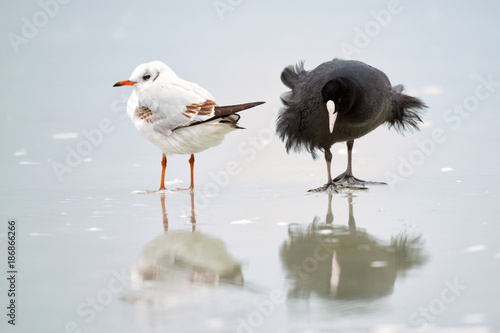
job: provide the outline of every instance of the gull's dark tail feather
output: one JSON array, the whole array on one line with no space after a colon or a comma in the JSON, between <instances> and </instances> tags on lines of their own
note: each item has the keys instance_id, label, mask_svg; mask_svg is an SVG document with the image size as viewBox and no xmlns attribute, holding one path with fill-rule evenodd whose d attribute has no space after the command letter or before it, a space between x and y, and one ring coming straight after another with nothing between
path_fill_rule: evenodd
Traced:
<instances>
[{"instance_id":1,"label":"gull's dark tail feather","mask_svg":"<svg viewBox=\"0 0 500 333\"><path fill-rule=\"evenodd\" d=\"M218 118L227 116L243 110L251 108L266 103L262 101L258 102L254 102L235 105L221 106L215 106L215 115L211 120Z\"/></svg>"},{"instance_id":2,"label":"gull's dark tail feather","mask_svg":"<svg viewBox=\"0 0 500 333\"><path fill-rule=\"evenodd\" d=\"M393 117L388 120L389 127L394 127L398 132L402 133L405 131L419 130L419 123L423 123L423 122L421 117L428 107L421 99L403 94L404 86L402 85L398 85L392 88L393 98Z\"/></svg>"},{"instance_id":3,"label":"gull's dark tail feather","mask_svg":"<svg viewBox=\"0 0 500 333\"><path fill-rule=\"evenodd\" d=\"M240 127L236 124L241 117L235 113L241 111L266 103L262 101L254 102L235 105L221 106L215 106L214 109L215 113L214 117L206 120L193 123L188 126L193 126L209 122L218 119L222 118L221 122L230 123L236 128L245 129L242 127Z\"/></svg>"}]
</instances>

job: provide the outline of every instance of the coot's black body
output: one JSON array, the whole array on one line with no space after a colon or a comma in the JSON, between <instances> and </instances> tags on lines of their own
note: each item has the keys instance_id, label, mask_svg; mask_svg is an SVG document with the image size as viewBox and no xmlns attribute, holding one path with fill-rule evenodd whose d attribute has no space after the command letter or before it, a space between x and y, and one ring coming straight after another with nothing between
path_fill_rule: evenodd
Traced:
<instances>
[{"instance_id":1,"label":"coot's black body","mask_svg":"<svg viewBox=\"0 0 500 333\"><path fill-rule=\"evenodd\" d=\"M316 150L324 150L328 173L328 182L323 189L330 186L336 187L341 183L347 182L347 185L363 185L367 182L352 177L351 154L354 140L363 136L385 123L401 132L405 130L418 129L418 123L422 121L419 114L427 107L420 99L402 94L404 87L400 85L392 87L388 77L381 71L362 62L335 59L324 63L309 72L304 69L303 62L286 67L281 74L281 81L292 90L282 96L284 107L280 112L277 122L277 134L285 142L287 151L292 150L297 151L306 150L316 158ZM330 147L335 143L347 141L348 146L348 167L346 172L332 181L330 171L331 152ZM327 110L328 101L335 104L333 110ZM335 115L333 121L329 112Z\"/></svg>"}]
</instances>

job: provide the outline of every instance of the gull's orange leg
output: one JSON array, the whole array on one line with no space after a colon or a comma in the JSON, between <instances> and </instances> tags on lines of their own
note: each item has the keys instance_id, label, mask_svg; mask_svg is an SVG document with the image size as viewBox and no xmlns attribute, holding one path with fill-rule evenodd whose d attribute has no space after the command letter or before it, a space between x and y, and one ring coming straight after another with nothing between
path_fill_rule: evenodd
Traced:
<instances>
[{"instance_id":1,"label":"gull's orange leg","mask_svg":"<svg viewBox=\"0 0 500 333\"><path fill-rule=\"evenodd\" d=\"M166 155L164 154L162 154L162 159L161 163L162 167L161 182L160 186L159 191L164 190L166 190L166 188L164 184L165 180L165 173L167 162Z\"/></svg>"},{"instance_id":2,"label":"gull's orange leg","mask_svg":"<svg viewBox=\"0 0 500 333\"><path fill-rule=\"evenodd\" d=\"M191 154L191 156L189 160L191 173L191 183L189 189L193 189L194 187L194 163L195 161L194 154Z\"/></svg>"}]
</instances>

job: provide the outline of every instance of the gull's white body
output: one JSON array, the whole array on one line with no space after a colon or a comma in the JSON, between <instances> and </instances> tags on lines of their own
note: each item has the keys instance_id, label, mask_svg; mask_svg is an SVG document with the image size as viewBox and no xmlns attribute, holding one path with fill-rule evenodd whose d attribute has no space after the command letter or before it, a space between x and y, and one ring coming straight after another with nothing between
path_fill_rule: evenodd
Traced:
<instances>
[{"instance_id":1,"label":"gull's white body","mask_svg":"<svg viewBox=\"0 0 500 333\"><path fill-rule=\"evenodd\" d=\"M214 114L193 114L189 117L185 116L186 107L195 104L202 104L208 101L216 101L210 93L196 84L181 79L167 66L160 62L156 61L136 67L129 80L137 82L127 104L127 113L139 133L158 147L165 155L182 154L195 154L220 144L226 134L237 128L229 122L221 122L222 118L191 126L188 125L212 118ZM136 110L141 107L150 110L152 114L147 121L138 116ZM154 80L150 82L140 82L142 75L149 70Z\"/></svg>"}]
</instances>

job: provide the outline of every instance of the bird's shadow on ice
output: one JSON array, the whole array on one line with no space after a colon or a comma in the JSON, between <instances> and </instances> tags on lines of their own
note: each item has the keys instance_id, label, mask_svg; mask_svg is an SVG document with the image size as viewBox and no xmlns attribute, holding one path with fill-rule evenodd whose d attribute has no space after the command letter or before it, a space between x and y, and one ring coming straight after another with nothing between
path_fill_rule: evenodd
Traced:
<instances>
[{"instance_id":1,"label":"bird's shadow on ice","mask_svg":"<svg viewBox=\"0 0 500 333\"><path fill-rule=\"evenodd\" d=\"M423 239L421 234L409 234L404 231L394 236L388 241L379 240L363 229L357 227L354 216L353 193L346 194L349 211L348 225L333 225L334 216L332 212L332 193L328 193L328 208L325 222L321 222L317 216L309 225L290 224L288 230L288 239L283 242L280 249L280 257L287 279L288 299L309 298L315 296L328 299L346 300L359 299L377 299L391 294L397 277L403 275L407 270L421 266L426 262L426 256L423 252Z\"/></svg>"},{"instance_id":2,"label":"bird's shadow on ice","mask_svg":"<svg viewBox=\"0 0 500 333\"><path fill-rule=\"evenodd\" d=\"M192 230L169 230L169 224L166 206L166 192L158 192L162 211L162 219L164 232L145 245L132 266L131 271L131 291L125 298L126 302L154 307L179 307L186 306L209 296L210 292L221 285L232 286L243 286L242 264L229 253L225 244L221 239L208 235L196 230L195 191L190 189L190 212L189 221Z\"/></svg>"}]
</instances>

